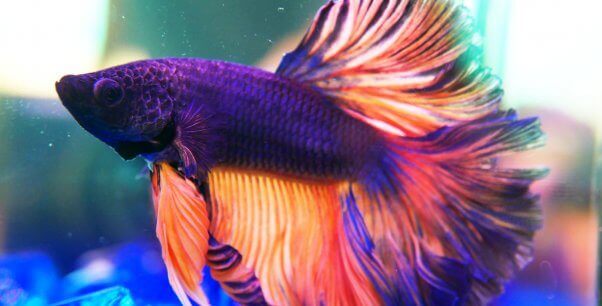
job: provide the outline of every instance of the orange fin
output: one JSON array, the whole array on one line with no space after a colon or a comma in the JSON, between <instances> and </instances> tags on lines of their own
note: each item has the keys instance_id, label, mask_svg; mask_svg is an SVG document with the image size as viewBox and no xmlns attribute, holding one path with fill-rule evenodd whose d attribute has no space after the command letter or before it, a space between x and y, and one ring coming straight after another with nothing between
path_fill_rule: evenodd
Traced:
<instances>
[{"instance_id":1,"label":"orange fin","mask_svg":"<svg viewBox=\"0 0 602 306\"><path fill-rule=\"evenodd\" d=\"M208 248L209 238L208 228L209 222L206 204L193 182L184 178L172 167L165 163L155 164L151 179L152 183L154 205L157 221L156 233L162 247L162 255L166 265L170 284L183 305L191 305L189 297L200 305L209 305L208 301L200 286L202 278L202 270L205 265Z\"/></svg>"},{"instance_id":2,"label":"orange fin","mask_svg":"<svg viewBox=\"0 0 602 306\"><path fill-rule=\"evenodd\" d=\"M212 218L210 231L217 241L235 248L241 255L241 265L253 271L260 283L265 300L268 304L283 305L374 305L384 303L377 287L381 281L374 282L372 275L378 274L379 262L371 256L372 249L363 245L363 241L348 234L349 222L345 221L346 206L343 200L350 184L343 182L322 182L306 181L260 172L247 171L240 169L218 168L212 170L209 176Z\"/></svg>"},{"instance_id":3,"label":"orange fin","mask_svg":"<svg viewBox=\"0 0 602 306\"><path fill-rule=\"evenodd\" d=\"M311 85L325 94L334 98L335 102L354 116L384 131L404 136L422 136L443 126L477 119L498 109L502 93L498 79L480 65L479 60L480 51L472 44L475 40L469 13L453 0L331 0L322 7L298 48L285 56L276 73Z\"/></svg>"}]
</instances>

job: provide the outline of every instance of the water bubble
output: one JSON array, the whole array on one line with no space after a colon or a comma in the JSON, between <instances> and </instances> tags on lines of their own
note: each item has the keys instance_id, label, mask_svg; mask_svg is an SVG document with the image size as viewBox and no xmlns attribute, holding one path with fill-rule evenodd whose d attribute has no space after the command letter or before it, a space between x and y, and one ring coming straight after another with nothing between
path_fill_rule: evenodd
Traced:
<instances>
[{"instance_id":1,"label":"water bubble","mask_svg":"<svg viewBox=\"0 0 602 306\"><path fill-rule=\"evenodd\" d=\"M124 21L126 18L123 14L121 17Z\"/></svg>"},{"instance_id":2,"label":"water bubble","mask_svg":"<svg viewBox=\"0 0 602 306\"><path fill-rule=\"evenodd\" d=\"M48 142L48 147L52 148L54 145L51 141L49 144Z\"/></svg>"},{"instance_id":3,"label":"water bubble","mask_svg":"<svg viewBox=\"0 0 602 306\"><path fill-rule=\"evenodd\" d=\"M540 271L543 279L547 280L545 285L547 290L548 290L548 294L545 296L550 300L555 298L555 292L558 286L558 281L555 272L551 263L546 260L542 260L539 265Z\"/></svg>"},{"instance_id":4,"label":"water bubble","mask_svg":"<svg viewBox=\"0 0 602 306\"><path fill-rule=\"evenodd\" d=\"M45 131L44 130L40 130L40 135L44 135L45 133Z\"/></svg>"},{"instance_id":5,"label":"water bubble","mask_svg":"<svg viewBox=\"0 0 602 306\"><path fill-rule=\"evenodd\" d=\"M284 10L284 7L278 7L277 10L279 12L284 12L285 8Z\"/></svg>"}]
</instances>

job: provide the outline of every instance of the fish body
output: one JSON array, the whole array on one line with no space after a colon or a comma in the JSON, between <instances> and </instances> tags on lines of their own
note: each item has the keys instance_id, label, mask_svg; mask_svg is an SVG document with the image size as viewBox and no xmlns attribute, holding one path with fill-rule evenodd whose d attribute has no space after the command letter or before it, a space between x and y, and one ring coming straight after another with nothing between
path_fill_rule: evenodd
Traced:
<instances>
[{"instance_id":1,"label":"fish body","mask_svg":"<svg viewBox=\"0 0 602 306\"><path fill-rule=\"evenodd\" d=\"M290 79L257 68L224 62L189 58L174 58L136 62L95 73L90 78L112 77L122 81L126 96L140 95L138 116L125 126L138 126L142 130L154 130L158 136L166 129L176 128L182 117L195 116L202 128L214 131L218 136L204 142L203 146L212 148L211 157L198 166L204 169L217 165L240 167L274 172L308 178L330 180L356 178L366 164L378 154L379 135L374 129L365 123L350 116L338 107L327 97L307 86ZM176 150L166 150L162 152L148 152L142 147L130 146L126 156L142 152L151 161L177 162L178 156ZM76 88L79 81L66 77L56 86ZM123 112L117 108L109 113L111 117ZM152 88L147 92L138 92L143 85ZM124 144L117 144L117 150L123 149ZM109 139L109 145L115 144L115 139ZM165 97L159 88L165 87ZM138 134L134 140L142 140ZM192 116L191 109L198 111Z\"/></svg>"},{"instance_id":2,"label":"fish body","mask_svg":"<svg viewBox=\"0 0 602 306\"><path fill-rule=\"evenodd\" d=\"M498 163L499 156L543 145L537 118L519 119L514 111L499 108L503 91L498 79L481 64L467 13L451 0L396 0L390 1L330 0L320 10L298 48L286 55L275 73L228 62L187 58L173 58L144 60L81 75L64 77L55 85L61 101L83 127L127 159L142 155L152 166L151 185L159 239L170 282L182 304L209 304L199 285L205 264L231 298L242 304L319 305L481 305L502 292L504 285L532 259L532 237L541 225L541 214L529 186L546 173L542 169L507 169Z\"/></svg>"},{"instance_id":3,"label":"fish body","mask_svg":"<svg viewBox=\"0 0 602 306\"><path fill-rule=\"evenodd\" d=\"M218 163L223 165L278 172L287 175L327 179L342 179L356 176L368 159L378 134L368 125L349 116L327 98L309 87L270 72L263 71L256 68L222 62L193 59L176 59L169 61L175 66L188 88L181 89L181 99L197 104L208 112L222 129L223 142ZM185 107L179 111L185 112L189 108Z\"/></svg>"}]
</instances>

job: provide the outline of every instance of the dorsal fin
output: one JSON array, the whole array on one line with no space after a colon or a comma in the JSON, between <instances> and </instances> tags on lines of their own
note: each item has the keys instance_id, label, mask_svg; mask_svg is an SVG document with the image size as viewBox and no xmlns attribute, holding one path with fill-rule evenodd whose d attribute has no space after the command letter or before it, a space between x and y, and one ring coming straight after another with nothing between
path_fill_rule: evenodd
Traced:
<instances>
[{"instance_id":1,"label":"dorsal fin","mask_svg":"<svg viewBox=\"0 0 602 306\"><path fill-rule=\"evenodd\" d=\"M355 116L385 131L408 136L422 136L443 126L476 119L497 110L502 93L498 79L478 63L478 49L473 45L474 37L471 22L465 9L450 0L330 0L322 7L298 48L285 56L276 73L309 84L323 93L334 98L335 102Z\"/></svg>"}]
</instances>

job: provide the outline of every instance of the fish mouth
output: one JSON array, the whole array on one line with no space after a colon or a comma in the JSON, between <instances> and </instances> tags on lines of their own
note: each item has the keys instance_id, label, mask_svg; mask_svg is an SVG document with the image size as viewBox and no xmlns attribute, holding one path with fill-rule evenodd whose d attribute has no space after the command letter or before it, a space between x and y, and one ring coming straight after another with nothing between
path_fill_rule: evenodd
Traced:
<instances>
[{"instance_id":1,"label":"fish mouth","mask_svg":"<svg viewBox=\"0 0 602 306\"><path fill-rule=\"evenodd\" d=\"M169 122L158 135L147 141L118 141L112 146L119 155L126 160L131 160L139 155L143 155L161 152L173 142L176 136L176 130L174 122Z\"/></svg>"},{"instance_id":2,"label":"fish mouth","mask_svg":"<svg viewBox=\"0 0 602 306\"><path fill-rule=\"evenodd\" d=\"M69 85L70 81L73 77L72 75L68 75L63 77L59 80L60 81L55 82L55 89L59 97L62 102L73 100L74 92Z\"/></svg>"},{"instance_id":3,"label":"fish mouth","mask_svg":"<svg viewBox=\"0 0 602 306\"><path fill-rule=\"evenodd\" d=\"M74 75L65 75L57 82L55 82L55 89L62 104L83 127L86 127L88 122L94 121L94 116L92 115L94 108L85 101L90 98L86 93L90 91L89 86L81 77Z\"/></svg>"},{"instance_id":4,"label":"fish mouth","mask_svg":"<svg viewBox=\"0 0 602 306\"><path fill-rule=\"evenodd\" d=\"M81 77L74 75L66 75L61 78L58 82L55 82L55 89L63 105L69 109L80 102L84 97L84 93L88 91L89 87L86 81Z\"/></svg>"}]
</instances>

